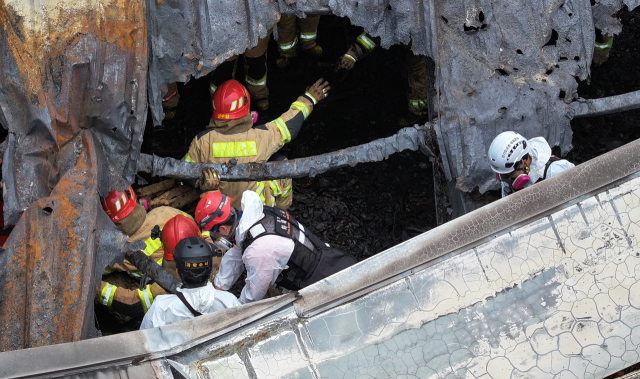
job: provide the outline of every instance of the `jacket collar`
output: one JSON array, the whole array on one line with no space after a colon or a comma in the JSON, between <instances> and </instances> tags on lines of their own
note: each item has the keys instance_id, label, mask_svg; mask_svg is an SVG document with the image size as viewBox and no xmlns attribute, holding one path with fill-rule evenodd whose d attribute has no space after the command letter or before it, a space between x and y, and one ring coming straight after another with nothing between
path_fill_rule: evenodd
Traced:
<instances>
[{"instance_id":1,"label":"jacket collar","mask_svg":"<svg viewBox=\"0 0 640 379\"><path fill-rule=\"evenodd\" d=\"M213 128L218 132L225 135L229 135L234 134L243 133L249 130L253 127L252 117L251 114L247 114L247 115L238 119L230 120L220 120L211 118L210 122L207 128Z\"/></svg>"}]
</instances>

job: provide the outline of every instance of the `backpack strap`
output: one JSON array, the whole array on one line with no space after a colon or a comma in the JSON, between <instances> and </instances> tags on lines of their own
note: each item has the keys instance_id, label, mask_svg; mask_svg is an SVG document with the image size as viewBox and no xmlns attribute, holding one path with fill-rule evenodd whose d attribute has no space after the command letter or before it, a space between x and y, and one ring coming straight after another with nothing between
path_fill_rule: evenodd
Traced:
<instances>
[{"instance_id":1,"label":"backpack strap","mask_svg":"<svg viewBox=\"0 0 640 379\"><path fill-rule=\"evenodd\" d=\"M551 157L547 163L545 164L545 168L542 180L546 179L547 172L551 164L557 161L561 160L562 159L554 156L551 156Z\"/></svg>"},{"instance_id":2,"label":"backpack strap","mask_svg":"<svg viewBox=\"0 0 640 379\"><path fill-rule=\"evenodd\" d=\"M201 316L202 314L194 309L189 302L185 298L183 293L179 291L176 291L176 294L178 297L182 302L189 310L193 315L195 317Z\"/></svg>"}]
</instances>

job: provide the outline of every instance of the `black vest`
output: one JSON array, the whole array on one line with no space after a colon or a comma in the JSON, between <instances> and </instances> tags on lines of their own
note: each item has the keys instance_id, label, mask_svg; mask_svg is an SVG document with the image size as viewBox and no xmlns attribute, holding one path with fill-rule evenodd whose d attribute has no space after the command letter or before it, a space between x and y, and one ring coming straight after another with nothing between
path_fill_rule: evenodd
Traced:
<instances>
[{"instance_id":1,"label":"black vest","mask_svg":"<svg viewBox=\"0 0 640 379\"><path fill-rule=\"evenodd\" d=\"M242 243L243 251L257 239L269 235L276 235L291 239L294 243L294 249L287 264L288 268L281 273L276 282L283 287L295 291L335 273L355 263L355 258L336 249L331 248L329 244L323 242L299 223L285 210L275 207L264 206L263 211L265 217L254 224L249 228Z\"/></svg>"}]
</instances>

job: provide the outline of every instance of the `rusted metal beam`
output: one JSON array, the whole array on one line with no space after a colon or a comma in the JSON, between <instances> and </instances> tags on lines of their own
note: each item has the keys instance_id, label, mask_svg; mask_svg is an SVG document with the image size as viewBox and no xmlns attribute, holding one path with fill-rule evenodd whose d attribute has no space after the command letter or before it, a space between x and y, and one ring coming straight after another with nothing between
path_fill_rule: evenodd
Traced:
<instances>
[{"instance_id":1,"label":"rusted metal beam","mask_svg":"<svg viewBox=\"0 0 640 379\"><path fill-rule=\"evenodd\" d=\"M3 262L0 279L0 324L5 325L0 332L0 351L14 350L80 340L95 335L93 308L95 283L104 268L124 247L127 237L117 232L113 224L101 209L98 191L98 159L93 138L89 131L84 131L81 143L84 147L75 166L62 177L49 196L37 200L29 206L12 232L6 244L6 250L0 258Z\"/></svg>"},{"instance_id":2,"label":"rusted metal beam","mask_svg":"<svg viewBox=\"0 0 640 379\"><path fill-rule=\"evenodd\" d=\"M427 155L434 156L432 147L435 143L435 133L431 124L403 128L396 134L390 137L380 139L364 144L321 155L284 161L261 163L237 164L198 164L180 161L172 158L164 158L153 155L142 154L138 162L138 171L149 173L155 176L162 176L183 179L192 179L199 178L204 167L214 167L219 171L223 180L228 181L268 180L309 176L314 176L330 170L365 162L375 162L384 160L392 154L405 150L420 150Z\"/></svg>"},{"instance_id":3,"label":"rusted metal beam","mask_svg":"<svg viewBox=\"0 0 640 379\"><path fill-rule=\"evenodd\" d=\"M620 112L640 108L640 90L624 94L596 99L583 99L581 98L569 104L568 107L573 118L596 116Z\"/></svg>"}]
</instances>

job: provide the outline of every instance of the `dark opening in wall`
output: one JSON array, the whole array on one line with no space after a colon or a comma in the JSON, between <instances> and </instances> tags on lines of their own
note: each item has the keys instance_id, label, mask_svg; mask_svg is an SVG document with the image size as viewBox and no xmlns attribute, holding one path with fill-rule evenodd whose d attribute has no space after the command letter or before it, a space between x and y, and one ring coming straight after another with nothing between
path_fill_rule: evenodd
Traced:
<instances>
[{"instance_id":1,"label":"dark opening in wall","mask_svg":"<svg viewBox=\"0 0 640 379\"><path fill-rule=\"evenodd\" d=\"M562 99L564 99L566 95L566 92L564 90L560 90L559 94L559 98Z\"/></svg>"},{"instance_id":2,"label":"dark opening in wall","mask_svg":"<svg viewBox=\"0 0 640 379\"><path fill-rule=\"evenodd\" d=\"M446 23L448 23L448 19L446 17L442 16L441 15L442 20Z\"/></svg>"},{"instance_id":3,"label":"dark opening in wall","mask_svg":"<svg viewBox=\"0 0 640 379\"><path fill-rule=\"evenodd\" d=\"M518 49L516 51L517 54L523 54L522 50Z\"/></svg>"},{"instance_id":4,"label":"dark opening in wall","mask_svg":"<svg viewBox=\"0 0 640 379\"><path fill-rule=\"evenodd\" d=\"M558 38L558 34L556 30L554 29L552 29L552 31L551 36L549 40L544 46L555 46L557 42Z\"/></svg>"},{"instance_id":5,"label":"dark opening in wall","mask_svg":"<svg viewBox=\"0 0 640 379\"><path fill-rule=\"evenodd\" d=\"M289 142L278 152L290 159L306 157L330 152L391 136L404 127L397 121L408 112L408 63L416 61L408 46L394 45L387 50L379 47L358 62L342 79L334 74L335 65L364 29L350 24L349 19L322 15L318 29L317 44L323 48L322 57L313 57L300 51L287 67L278 67L277 62L279 55L277 42L272 38L269 43L267 61L268 69L269 107L268 111L259 111L258 123L265 123L279 118L306 88L320 78L328 79L332 90L328 98L314 106L296 138ZM382 217L371 216L377 202L382 202L389 193L398 194L401 199L398 203L408 204L418 198L432 198L431 193L423 194L426 188L433 188L432 175L425 175L425 167L430 167L429 159L420 152L394 155L383 162L362 164L309 178L294 179L293 215L320 235L327 233L327 242L339 245L363 258L402 241L399 236L409 225L423 230L435 226L433 204L425 202L408 208L384 211ZM143 142L142 152L181 159L188 150L193 138L208 125L212 114L211 97L209 93L209 76L178 85L180 97L174 118L164 120L161 128L154 128L148 123ZM339 216L316 209L324 209L326 200L332 205L343 207L353 213L364 214L367 221L350 227L349 212ZM427 58L427 87L434 92L434 63ZM242 58L239 58L234 78L245 85L245 70ZM350 234L369 237L371 223L375 224L372 228L383 232L373 237L355 238ZM396 178L391 185L384 184L389 176ZM372 196L371 187L380 189ZM250 105L256 105L253 96Z\"/></svg>"},{"instance_id":6,"label":"dark opening in wall","mask_svg":"<svg viewBox=\"0 0 640 379\"><path fill-rule=\"evenodd\" d=\"M506 70L502 69L496 69L496 72L503 76L509 76L509 74Z\"/></svg>"}]
</instances>

